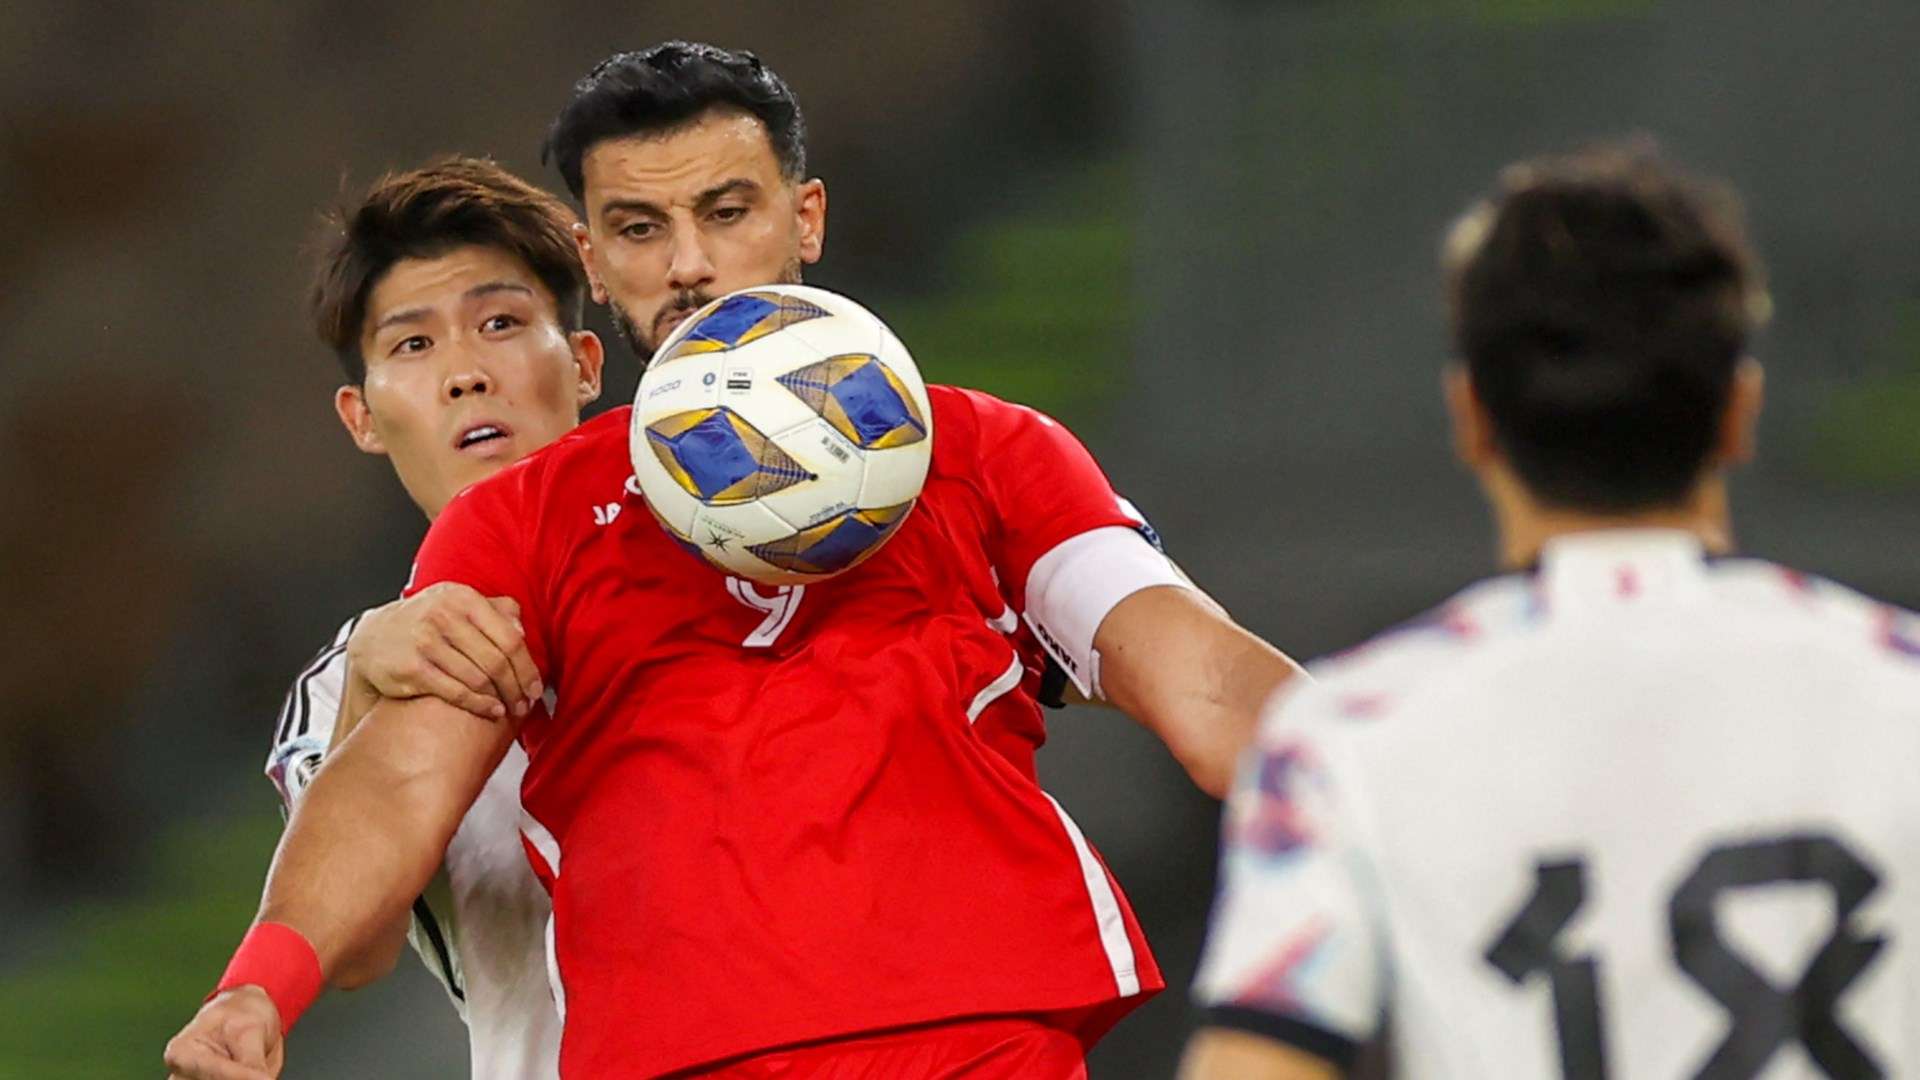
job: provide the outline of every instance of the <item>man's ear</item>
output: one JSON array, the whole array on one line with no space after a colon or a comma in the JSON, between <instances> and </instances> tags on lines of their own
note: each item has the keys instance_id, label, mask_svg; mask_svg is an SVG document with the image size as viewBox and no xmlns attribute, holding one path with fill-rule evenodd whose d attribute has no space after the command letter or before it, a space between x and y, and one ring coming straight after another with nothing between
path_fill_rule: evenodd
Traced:
<instances>
[{"instance_id":1,"label":"man's ear","mask_svg":"<svg viewBox=\"0 0 1920 1080\"><path fill-rule=\"evenodd\" d=\"M605 305L608 301L608 294L596 273L594 262L595 248L588 228L583 222L575 222L570 230L579 256L588 280L591 297L595 303Z\"/></svg>"},{"instance_id":2,"label":"man's ear","mask_svg":"<svg viewBox=\"0 0 1920 1080\"><path fill-rule=\"evenodd\" d=\"M799 222L799 255L802 262L808 264L816 263L823 255L827 210L827 197L824 181L817 177L798 184L795 189L796 214Z\"/></svg>"},{"instance_id":3,"label":"man's ear","mask_svg":"<svg viewBox=\"0 0 1920 1080\"><path fill-rule=\"evenodd\" d=\"M602 392L605 353L603 343L593 331L581 330L569 333L568 338L577 370L577 401L582 407L597 400Z\"/></svg>"},{"instance_id":4,"label":"man's ear","mask_svg":"<svg viewBox=\"0 0 1920 1080\"><path fill-rule=\"evenodd\" d=\"M1746 464L1754 458L1758 421L1764 402L1764 370L1757 360L1746 356L1740 361L1731 384L1727 402L1721 417L1715 456L1721 465L1729 466Z\"/></svg>"},{"instance_id":5,"label":"man's ear","mask_svg":"<svg viewBox=\"0 0 1920 1080\"><path fill-rule=\"evenodd\" d=\"M349 384L337 388L334 400L337 414L358 448L364 453L384 455L387 451L381 438L375 428L371 410L366 401L363 388L359 385Z\"/></svg>"},{"instance_id":6,"label":"man's ear","mask_svg":"<svg viewBox=\"0 0 1920 1080\"><path fill-rule=\"evenodd\" d=\"M1448 366L1443 374L1443 394L1451 421L1454 450L1457 458L1471 469L1478 471L1493 463L1499 456L1491 422L1473 387L1469 373L1464 366L1456 363Z\"/></svg>"}]
</instances>

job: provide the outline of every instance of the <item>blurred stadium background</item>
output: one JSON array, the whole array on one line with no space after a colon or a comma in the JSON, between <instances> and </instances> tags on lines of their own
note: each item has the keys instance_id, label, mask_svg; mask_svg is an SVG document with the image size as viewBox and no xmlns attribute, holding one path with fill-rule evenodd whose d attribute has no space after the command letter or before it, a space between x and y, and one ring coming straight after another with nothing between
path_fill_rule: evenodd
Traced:
<instances>
[{"instance_id":1,"label":"blurred stadium background","mask_svg":"<svg viewBox=\"0 0 1920 1080\"><path fill-rule=\"evenodd\" d=\"M1761 462L1736 483L1736 515L1745 547L1920 606L1920 79L1920 9L1906 0L1766 5L1588 0L1050 2L919 0L912 4L312 2L146 6L25 0L0 7L0 199L8 224L0 254L0 493L0 641L0 1078L158 1076L158 1050L213 979L251 910L279 820L259 764L285 685L345 616L394 594L424 526L381 462L352 452L328 405L337 372L303 323L304 249L318 207L378 173L443 151L485 152L556 187L536 148L571 81L605 53L679 35L757 50L798 89L832 198L828 257L812 280L863 298L895 326L933 379L977 386L1044 407L1076 426L1192 573L1243 620L1297 657L1316 655L1421 609L1489 567L1491 535L1469 482L1449 463L1435 385L1446 352L1434 254L1443 224L1510 159L1630 130L1652 131L1676 159L1739 185L1772 274L1777 320L1761 345L1772 391ZM1109 1037L1094 1062L1096 1077L1167 1076L1186 1028L1184 994L1211 891L1214 810L1148 736L1110 713L1058 714L1042 769L1129 889L1176 987ZM412 961L381 987L327 1000L303 1026L288 1076L463 1076L464 1035L437 988ZM631 393L637 361L611 363L608 406Z\"/></svg>"}]
</instances>

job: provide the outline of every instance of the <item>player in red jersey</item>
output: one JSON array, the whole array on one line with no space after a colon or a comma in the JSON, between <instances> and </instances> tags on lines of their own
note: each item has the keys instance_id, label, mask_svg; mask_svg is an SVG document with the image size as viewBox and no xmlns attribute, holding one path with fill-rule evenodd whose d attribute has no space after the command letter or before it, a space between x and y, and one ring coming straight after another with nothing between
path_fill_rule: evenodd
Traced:
<instances>
[{"instance_id":1,"label":"player in red jersey","mask_svg":"<svg viewBox=\"0 0 1920 1080\"><path fill-rule=\"evenodd\" d=\"M607 415L452 500L423 546L412 588L454 581L519 603L529 650L557 703L518 724L481 719L429 698L378 705L314 781L283 842L258 920L215 995L177 1040L204 1054L182 1077L262 1077L276 1073L283 1035L337 959L412 901L469 801L516 735L529 753L523 835L554 902L549 961L565 1023L561 1073L577 1077L733 1076L1082 1077L1084 1046L1162 982L1122 896L1077 827L1037 785L1030 756L1043 731L1023 659L1030 625L1082 691L1116 705L1158 732L1206 789L1219 791L1262 700L1296 669L1198 593L1134 530L1137 523L1080 444L1049 418L978 392L934 386L934 461L919 507L881 551L854 571L821 584L773 591L723 577L675 546L631 492L624 409ZM578 236L595 292L642 352L707 299L739 287L797 278L824 241L825 187L805 177L799 113L784 85L749 55L675 43L610 59L580 83L549 144L588 219Z\"/></svg>"}]
</instances>

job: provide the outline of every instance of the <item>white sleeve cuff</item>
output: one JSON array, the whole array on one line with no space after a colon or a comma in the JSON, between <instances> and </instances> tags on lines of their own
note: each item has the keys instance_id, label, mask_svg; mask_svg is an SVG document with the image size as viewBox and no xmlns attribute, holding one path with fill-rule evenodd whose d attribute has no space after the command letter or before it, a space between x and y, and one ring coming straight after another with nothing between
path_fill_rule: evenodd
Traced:
<instances>
[{"instance_id":1,"label":"white sleeve cuff","mask_svg":"<svg viewBox=\"0 0 1920 1080\"><path fill-rule=\"evenodd\" d=\"M1100 697L1099 656L1094 647L1095 634L1103 621L1120 602L1141 589L1161 585L1193 587L1172 562L1132 528L1106 525L1072 537L1053 547L1033 564L1026 584L1024 618L1050 656L1058 663L1081 693L1091 699Z\"/></svg>"},{"instance_id":2,"label":"white sleeve cuff","mask_svg":"<svg viewBox=\"0 0 1920 1080\"><path fill-rule=\"evenodd\" d=\"M265 772L278 789L286 809L291 812L317 771L327 751L330 734L310 734L297 737L275 747Z\"/></svg>"}]
</instances>

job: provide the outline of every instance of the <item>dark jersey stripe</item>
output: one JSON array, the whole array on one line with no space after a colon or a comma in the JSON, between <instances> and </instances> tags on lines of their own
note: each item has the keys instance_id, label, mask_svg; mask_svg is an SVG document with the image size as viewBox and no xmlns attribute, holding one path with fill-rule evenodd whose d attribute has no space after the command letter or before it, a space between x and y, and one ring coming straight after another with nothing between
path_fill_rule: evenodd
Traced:
<instances>
[{"instance_id":1,"label":"dark jersey stripe","mask_svg":"<svg viewBox=\"0 0 1920 1080\"><path fill-rule=\"evenodd\" d=\"M276 746L286 741L295 733L294 728L297 720L301 732L305 732L308 707L307 690L311 680L318 675L339 651L339 646L329 644L318 652L295 680L287 695L275 737Z\"/></svg>"},{"instance_id":2,"label":"dark jersey stripe","mask_svg":"<svg viewBox=\"0 0 1920 1080\"><path fill-rule=\"evenodd\" d=\"M284 701L276 727L274 745L276 749L294 735L306 733L309 729L311 708L308 691L311 680L319 675L332 660L342 652L353 631L364 617L364 611L348 621L329 643L317 652L295 680Z\"/></svg>"},{"instance_id":3,"label":"dark jersey stripe","mask_svg":"<svg viewBox=\"0 0 1920 1080\"><path fill-rule=\"evenodd\" d=\"M439 968L452 995L460 1001L465 1002L464 990L456 976L448 946L437 918L423 897L416 899L412 909L413 917L427 938L434 952Z\"/></svg>"},{"instance_id":4,"label":"dark jersey stripe","mask_svg":"<svg viewBox=\"0 0 1920 1080\"><path fill-rule=\"evenodd\" d=\"M312 703L310 687L312 680L320 676L333 661L344 653L345 645L333 647L323 653L318 663L301 677L294 690L299 700L296 722L291 733L295 737L307 734L310 729Z\"/></svg>"}]
</instances>

